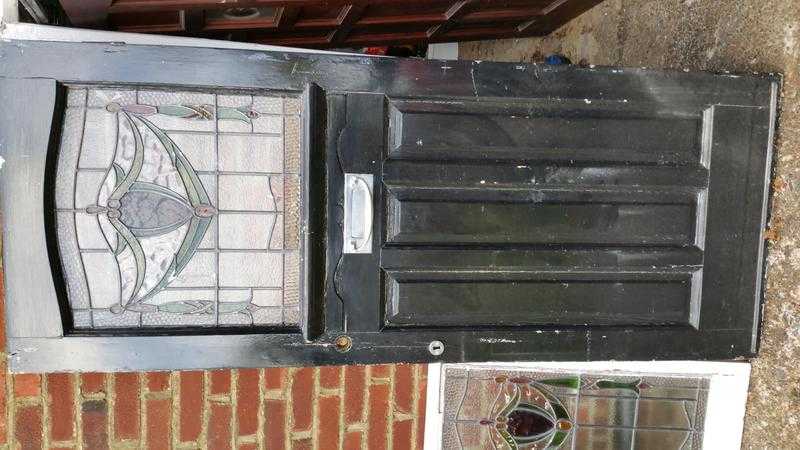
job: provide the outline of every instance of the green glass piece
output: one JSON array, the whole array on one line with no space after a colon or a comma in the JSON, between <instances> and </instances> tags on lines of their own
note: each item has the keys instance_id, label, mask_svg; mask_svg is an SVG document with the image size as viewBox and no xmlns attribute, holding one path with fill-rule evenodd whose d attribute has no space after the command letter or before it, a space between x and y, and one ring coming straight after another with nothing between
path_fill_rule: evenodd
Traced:
<instances>
[{"instance_id":1,"label":"green glass piece","mask_svg":"<svg viewBox=\"0 0 800 450\"><path fill-rule=\"evenodd\" d=\"M175 259L173 258L168 269L164 273L161 278L155 286L145 295L139 299L139 302L143 302L146 301L165 288L172 280L172 276L175 272Z\"/></svg>"},{"instance_id":2,"label":"green glass piece","mask_svg":"<svg viewBox=\"0 0 800 450\"><path fill-rule=\"evenodd\" d=\"M175 143L160 129L147 120L140 118L147 127L154 133L170 156L177 170L187 192L188 197L192 206L195 207L204 204L210 204L210 199L196 172Z\"/></svg>"},{"instance_id":3,"label":"green glass piece","mask_svg":"<svg viewBox=\"0 0 800 450\"><path fill-rule=\"evenodd\" d=\"M580 389L580 378L577 376L571 376L573 377L556 378L552 379L536 380L536 382L547 385L559 387L564 387L574 389Z\"/></svg>"},{"instance_id":4,"label":"green glass piece","mask_svg":"<svg viewBox=\"0 0 800 450\"><path fill-rule=\"evenodd\" d=\"M196 250L199 246L211 222L211 218L203 217L192 217L190 224L189 229L175 257L176 265L176 275L180 273L190 261Z\"/></svg>"},{"instance_id":5,"label":"green glass piece","mask_svg":"<svg viewBox=\"0 0 800 450\"><path fill-rule=\"evenodd\" d=\"M233 120L240 121L246 123L251 123L250 117L243 111L239 109L230 107L221 106L217 108L217 115L218 119L223 120Z\"/></svg>"},{"instance_id":6,"label":"green glass piece","mask_svg":"<svg viewBox=\"0 0 800 450\"><path fill-rule=\"evenodd\" d=\"M112 167L114 171L115 175L115 179L114 183L116 189L125 177L125 173L123 169L116 163L112 163ZM127 247L127 242L117 233L116 247L113 251L115 256L119 256Z\"/></svg>"},{"instance_id":7,"label":"green glass piece","mask_svg":"<svg viewBox=\"0 0 800 450\"><path fill-rule=\"evenodd\" d=\"M146 270L146 261L143 249L138 241L132 233L117 218L109 217L109 221L116 230L119 236L125 241L132 251L136 265L136 282L130 296L123 306L132 304L143 284Z\"/></svg>"},{"instance_id":8,"label":"green glass piece","mask_svg":"<svg viewBox=\"0 0 800 450\"><path fill-rule=\"evenodd\" d=\"M512 450L518 450L518 446L517 443L509 432L503 429L497 429L498 432L505 442L510 448Z\"/></svg>"},{"instance_id":9,"label":"green glass piece","mask_svg":"<svg viewBox=\"0 0 800 450\"><path fill-rule=\"evenodd\" d=\"M159 114L188 119L198 119L207 120L213 118L213 106L209 105L164 105L156 107Z\"/></svg>"},{"instance_id":10,"label":"green glass piece","mask_svg":"<svg viewBox=\"0 0 800 450\"><path fill-rule=\"evenodd\" d=\"M499 412L497 417L506 417L518 406L519 402L521 396L519 388L514 384L514 393L508 404Z\"/></svg>"},{"instance_id":11,"label":"green glass piece","mask_svg":"<svg viewBox=\"0 0 800 450\"><path fill-rule=\"evenodd\" d=\"M179 301L166 303L158 306L158 310L162 312L185 314L213 314L214 302L205 300L190 300L188 301Z\"/></svg>"},{"instance_id":12,"label":"green glass piece","mask_svg":"<svg viewBox=\"0 0 800 450\"><path fill-rule=\"evenodd\" d=\"M127 242L123 239L119 233L117 233L117 244L115 249L113 250L114 256L118 256L128 247Z\"/></svg>"},{"instance_id":13,"label":"green glass piece","mask_svg":"<svg viewBox=\"0 0 800 450\"><path fill-rule=\"evenodd\" d=\"M181 314L212 314L214 309L214 302L206 300L187 300L165 303L157 306L158 311L163 312ZM219 304L218 309L219 314L231 314L244 313L249 314L252 304L248 301L240 302L223 302Z\"/></svg>"},{"instance_id":14,"label":"green glass piece","mask_svg":"<svg viewBox=\"0 0 800 450\"><path fill-rule=\"evenodd\" d=\"M637 380L630 382L621 382L612 380L602 379L603 380L598 380L595 384L596 387L600 389L613 389L628 390L636 393L637 397L640 393L640 386L641 380Z\"/></svg>"},{"instance_id":15,"label":"green glass piece","mask_svg":"<svg viewBox=\"0 0 800 450\"><path fill-rule=\"evenodd\" d=\"M559 449L564 443L569 433L562 431L556 431L553 435L552 439L547 447L548 450L552 450Z\"/></svg>"},{"instance_id":16,"label":"green glass piece","mask_svg":"<svg viewBox=\"0 0 800 450\"><path fill-rule=\"evenodd\" d=\"M556 419L563 419L570 420L569 413L558 398L546 389L542 389L538 391L547 399L553 409Z\"/></svg>"},{"instance_id":17,"label":"green glass piece","mask_svg":"<svg viewBox=\"0 0 800 450\"><path fill-rule=\"evenodd\" d=\"M239 302L223 302L219 303L218 310L220 314L224 314L249 313L250 309L253 305L248 301L243 301Z\"/></svg>"},{"instance_id":18,"label":"green glass piece","mask_svg":"<svg viewBox=\"0 0 800 450\"><path fill-rule=\"evenodd\" d=\"M118 181L114 190L111 194L108 201L116 200L117 201L126 193L139 176L143 166L144 160L144 148L141 134L132 116L127 113L123 113L131 128L133 133L135 146L135 154L130 169L122 181Z\"/></svg>"},{"instance_id":19,"label":"green glass piece","mask_svg":"<svg viewBox=\"0 0 800 450\"><path fill-rule=\"evenodd\" d=\"M115 184L114 182L115 187L119 185L125 177L125 171L116 163L112 163L112 165L115 175Z\"/></svg>"}]
</instances>

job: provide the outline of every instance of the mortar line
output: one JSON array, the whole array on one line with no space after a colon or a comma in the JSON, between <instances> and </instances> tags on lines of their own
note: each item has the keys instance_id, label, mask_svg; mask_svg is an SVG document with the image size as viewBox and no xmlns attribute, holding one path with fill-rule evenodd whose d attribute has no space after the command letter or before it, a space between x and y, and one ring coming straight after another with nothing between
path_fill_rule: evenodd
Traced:
<instances>
[{"instance_id":1,"label":"mortar line","mask_svg":"<svg viewBox=\"0 0 800 450\"><path fill-rule=\"evenodd\" d=\"M138 397L139 403L139 446L144 447L147 442L147 428L146 424L147 416L147 405L146 396L148 385L149 377L147 373L137 373L137 377L139 386L139 393Z\"/></svg>"},{"instance_id":2,"label":"mortar line","mask_svg":"<svg viewBox=\"0 0 800 450\"><path fill-rule=\"evenodd\" d=\"M198 447L202 449L207 449L207 433L210 414L209 407L210 409L210 372L207 370L203 370L203 390L201 404L203 405L202 409L201 430L198 440Z\"/></svg>"},{"instance_id":3,"label":"mortar line","mask_svg":"<svg viewBox=\"0 0 800 450\"><path fill-rule=\"evenodd\" d=\"M319 425L319 420L318 413L319 409L320 375L319 367L314 367L312 370L313 377L312 390L312 412L311 435L312 449L319 450L319 443L317 437L318 433L317 432Z\"/></svg>"},{"instance_id":4,"label":"mortar line","mask_svg":"<svg viewBox=\"0 0 800 450\"><path fill-rule=\"evenodd\" d=\"M286 438L284 444L285 450L291 450L291 431L294 425L293 414L293 400L291 394L294 382L294 377L295 367L287 370L287 381L284 387L284 400L286 407L284 417L284 430L286 434Z\"/></svg>"},{"instance_id":5,"label":"mortar line","mask_svg":"<svg viewBox=\"0 0 800 450\"><path fill-rule=\"evenodd\" d=\"M107 401L106 405L107 409L107 434L109 447L111 447L113 442L115 441L114 427L113 425L115 421L115 415L116 391L115 393L116 380L114 374L108 374L105 381L106 385Z\"/></svg>"},{"instance_id":6,"label":"mortar line","mask_svg":"<svg viewBox=\"0 0 800 450\"><path fill-rule=\"evenodd\" d=\"M345 377L345 367L341 366L339 368L339 383L338 387L339 403L339 415L338 419L339 435L339 440L337 443L339 449L343 448L346 430L345 401L344 402L345 393L344 395Z\"/></svg>"},{"instance_id":7,"label":"mortar line","mask_svg":"<svg viewBox=\"0 0 800 450\"><path fill-rule=\"evenodd\" d=\"M229 424L231 432L231 448L234 449L238 448L237 445L239 432L238 425L238 383L239 373L238 369L231 369L231 381L229 393L230 397L229 405L230 409L230 415Z\"/></svg>"},{"instance_id":8,"label":"mortar line","mask_svg":"<svg viewBox=\"0 0 800 450\"><path fill-rule=\"evenodd\" d=\"M50 448L50 434L51 428L50 419L50 406L48 400L48 382L46 374L41 374L40 377L41 381L40 386L40 395L42 406L42 438L43 448Z\"/></svg>"},{"instance_id":9,"label":"mortar line","mask_svg":"<svg viewBox=\"0 0 800 450\"><path fill-rule=\"evenodd\" d=\"M16 440L14 423L15 417L15 398L13 388L13 375L7 372L5 384L7 402L6 403L6 416L8 435L8 443L13 446ZM7 370L7 359L6 361L6 372Z\"/></svg>"},{"instance_id":10,"label":"mortar line","mask_svg":"<svg viewBox=\"0 0 800 450\"><path fill-rule=\"evenodd\" d=\"M393 448L393 443L394 425L396 413L395 384L396 365L392 363L389 367L389 405L390 409L389 414L389 423L387 431L387 449L392 450Z\"/></svg>"},{"instance_id":11,"label":"mortar line","mask_svg":"<svg viewBox=\"0 0 800 450\"><path fill-rule=\"evenodd\" d=\"M372 365L367 365L365 371L366 380L364 387L363 397L364 401L364 406L361 419L364 424L364 432L362 442L362 449L367 448L369 438L371 433L368 421L367 423L367 418L371 417L371 403L370 401L371 397Z\"/></svg>"},{"instance_id":12,"label":"mortar line","mask_svg":"<svg viewBox=\"0 0 800 450\"><path fill-rule=\"evenodd\" d=\"M81 395L82 381L81 377L79 373L73 373L74 380L73 387L73 393L75 401L75 409L74 414L75 424L74 435L76 442L76 447L79 449L83 449L83 427L82 429L83 419L82 415L83 411L83 399Z\"/></svg>"},{"instance_id":13,"label":"mortar line","mask_svg":"<svg viewBox=\"0 0 800 450\"><path fill-rule=\"evenodd\" d=\"M413 369L412 380L413 389L412 394L412 399L411 412L412 416L411 447L412 449L416 449L418 435L419 415L419 397L420 399L419 391L420 375L419 377L420 368L420 364L415 364Z\"/></svg>"},{"instance_id":14,"label":"mortar line","mask_svg":"<svg viewBox=\"0 0 800 450\"><path fill-rule=\"evenodd\" d=\"M170 374L170 385L172 392L172 396L173 400L171 408L170 422L170 430L172 435L170 440L172 448L176 448L180 443L180 409L181 403L180 380L180 372L176 371L172 371Z\"/></svg>"},{"instance_id":15,"label":"mortar line","mask_svg":"<svg viewBox=\"0 0 800 450\"><path fill-rule=\"evenodd\" d=\"M257 411L258 418L258 424L256 432L257 446L257 450L265 450L265 442L266 438L265 433L266 422L265 411L265 389L265 370L262 368L258 368L258 412Z\"/></svg>"}]
</instances>

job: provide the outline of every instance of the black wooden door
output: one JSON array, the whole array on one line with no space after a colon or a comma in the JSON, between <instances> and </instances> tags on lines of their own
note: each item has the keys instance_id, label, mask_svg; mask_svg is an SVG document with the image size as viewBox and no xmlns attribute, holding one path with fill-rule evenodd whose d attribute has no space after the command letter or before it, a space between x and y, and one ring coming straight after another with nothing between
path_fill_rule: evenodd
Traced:
<instances>
[{"instance_id":1,"label":"black wooden door","mask_svg":"<svg viewBox=\"0 0 800 450\"><path fill-rule=\"evenodd\" d=\"M0 153L6 162L0 184L10 364L15 371L170 369L177 368L425 361L663 359L721 359L755 355L757 351L771 150L778 85L776 79L630 69L560 67L474 62L449 62L217 49L29 42L0 44L0 100ZM174 250L147 253L156 241ZM267 148L276 159L253 156ZM112 164L97 162L113 150Z\"/></svg>"}]
</instances>

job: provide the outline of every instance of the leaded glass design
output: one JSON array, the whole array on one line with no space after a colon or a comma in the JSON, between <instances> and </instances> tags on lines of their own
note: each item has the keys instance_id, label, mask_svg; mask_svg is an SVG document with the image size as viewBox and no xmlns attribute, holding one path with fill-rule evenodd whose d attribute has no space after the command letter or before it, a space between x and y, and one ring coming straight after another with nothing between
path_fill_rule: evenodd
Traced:
<instances>
[{"instance_id":1,"label":"leaded glass design","mask_svg":"<svg viewBox=\"0 0 800 450\"><path fill-rule=\"evenodd\" d=\"M710 379L701 377L661 375L657 376L629 373L524 371L470 368L447 368L442 386L443 410L442 449L510 449L514 450L599 449L624 449L685 450L702 448L703 424Z\"/></svg>"},{"instance_id":2,"label":"leaded glass design","mask_svg":"<svg viewBox=\"0 0 800 450\"><path fill-rule=\"evenodd\" d=\"M56 225L61 261L76 329L135 327L288 325L299 323L301 272L301 168L300 101L295 97L280 95L254 95L81 87L69 87L56 175Z\"/></svg>"}]
</instances>

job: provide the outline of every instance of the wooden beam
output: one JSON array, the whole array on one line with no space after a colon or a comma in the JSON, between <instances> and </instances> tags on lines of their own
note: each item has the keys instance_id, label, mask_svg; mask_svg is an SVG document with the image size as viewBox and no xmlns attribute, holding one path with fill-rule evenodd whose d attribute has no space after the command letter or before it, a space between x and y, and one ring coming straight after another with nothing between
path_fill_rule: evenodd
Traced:
<instances>
[{"instance_id":1,"label":"wooden beam","mask_svg":"<svg viewBox=\"0 0 800 450\"><path fill-rule=\"evenodd\" d=\"M504 21L515 21L521 18L528 18L543 15L543 9L539 7L522 7L520 8L497 9L491 10L477 10L463 15L460 19L460 23L482 23Z\"/></svg>"},{"instance_id":2,"label":"wooden beam","mask_svg":"<svg viewBox=\"0 0 800 450\"><path fill-rule=\"evenodd\" d=\"M203 10L193 9L187 9L180 12L180 18L183 31L190 33L196 33L204 28L204 15Z\"/></svg>"},{"instance_id":3,"label":"wooden beam","mask_svg":"<svg viewBox=\"0 0 800 450\"><path fill-rule=\"evenodd\" d=\"M444 14L444 22L429 29L426 34L430 39L443 35L458 24L457 20L464 15L471 11L478 3L474 0L460 0L451 6Z\"/></svg>"},{"instance_id":4,"label":"wooden beam","mask_svg":"<svg viewBox=\"0 0 800 450\"><path fill-rule=\"evenodd\" d=\"M536 22L539 16L535 16L535 17L530 18L519 24L516 28L517 32L520 33L524 32L527 29Z\"/></svg>"},{"instance_id":5,"label":"wooden beam","mask_svg":"<svg viewBox=\"0 0 800 450\"><path fill-rule=\"evenodd\" d=\"M362 15L365 9L365 6L351 4L342 8L338 17L338 26L333 32L330 37L330 42L334 45L341 44L346 39L354 25Z\"/></svg>"},{"instance_id":6,"label":"wooden beam","mask_svg":"<svg viewBox=\"0 0 800 450\"><path fill-rule=\"evenodd\" d=\"M299 7L288 6L284 6L279 9L276 15L276 27L280 30L285 30L293 27L296 21L300 11Z\"/></svg>"},{"instance_id":7,"label":"wooden beam","mask_svg":"<svg viewBox=\"0 0 800 450\"><path fill-rule=\"evenodd\" d=\"M19 0L16 2L12 0L11 3L15 9L17 4L24 9L37 24L56 25L71 25L68 17L63 7L58 1L36 0Z\"/></svg>"}]
</instances>

